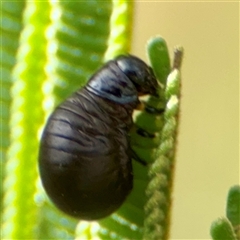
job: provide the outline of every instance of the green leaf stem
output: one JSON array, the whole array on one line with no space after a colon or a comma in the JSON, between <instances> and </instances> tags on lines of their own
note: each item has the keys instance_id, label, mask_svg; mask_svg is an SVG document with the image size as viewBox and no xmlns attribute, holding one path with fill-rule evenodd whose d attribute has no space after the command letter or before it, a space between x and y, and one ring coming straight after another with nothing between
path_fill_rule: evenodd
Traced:
<instances>
[{"instance_id":1,"label":"green leaf stem","mask_svg":"<svg viewBox=\"0 0 240 240\"><path fill-rule=\"evenodd\" d=\"M183 51L182 47L176 47L175 52L173 68L167 78L167 82L164 78L161 82L165 91L165 99L166 105L163 117L164 119L162 129L160 133L160 144L156 151L154 158L155 159L150 165L148 173L149 181L146 189L147 201L144 208L145 212L144 227L144 232L143 239L149 239L153 240L168 239L170 222L171 204L172 199L171 198L175 164L175 151L177 134L178 122L180 86L180 68ZM160 42L161 44L163 39L159 38L154 41L150 41L153 45L149 47L155 48L155 50L149 51L150 57L153 61L157 61L157 58L150 56L153 52L155 56L157 50L159 50L159 54L164 53L163 58L168 56L166 49L159 48ZM168 75L164 71L168 65L169 61L161 59L158 64L156 63L152 65L161 69L162 66L163 71L159 77ZM158 39L159 43L157 45L156 43ZM157 70L154 71L158 74ZM165 80L166 82L166 88L165 85ZM178 62L178 64L174 63Z\"/></svg>"}]
</instances>

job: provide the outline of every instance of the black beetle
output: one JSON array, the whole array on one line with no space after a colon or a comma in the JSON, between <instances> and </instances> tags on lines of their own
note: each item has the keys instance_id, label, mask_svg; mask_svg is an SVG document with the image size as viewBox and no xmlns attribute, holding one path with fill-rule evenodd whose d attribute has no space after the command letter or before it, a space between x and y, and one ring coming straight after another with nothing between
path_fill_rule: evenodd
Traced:
<instances>
[{"instance_id":1,"label":"black beetle","mask_svg":"<svg viewBox=\"0 0 240 240\"><path fill-rule=\"evenodd\" d=\"M157 94L158 84L151 68L138 58L131 55L117 57L107 63L91 77L86 86L76 92L56 108L49 118L42 135L39 154L39 167L41 179L44 187L51 200L64 212L74 217L86 220L94 220L105 217L109 215L120 207L130 192L133 186L133 179L131 158L138 158L130 146L129 131L133 124L132 117L133 110L138 107L139 101L138 96L146 94Z\"/></svg>"}]
</instances>

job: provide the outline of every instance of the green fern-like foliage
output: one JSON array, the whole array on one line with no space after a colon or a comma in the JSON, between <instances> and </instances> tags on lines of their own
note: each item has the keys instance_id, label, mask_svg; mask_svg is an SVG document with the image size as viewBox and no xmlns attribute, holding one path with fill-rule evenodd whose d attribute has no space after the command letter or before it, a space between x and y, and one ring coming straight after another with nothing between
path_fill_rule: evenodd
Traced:
<instances>
[{"instance_id":1,"label":"green fern-like foliage","mask_svg":"<svg viewBox=\"0 0 240 240\"><path fill-rule=\"evenodd\" d=\"M159 142L153 162L151 163L148 171L149 181L146 189L147 201L145 205L145 212L146 214L144 222L144 239L150 239L154 240L163 239L168 239L170 222L171 206L172 199L171 199L175 165L175 152L177 137L178 121L178 117L180 102L179 98L180 92L180 68L182 59L183 51L182 47L176 47L172 69L167 78L164 70L168 68L168 57L165 45L161 38L159 39L155 38L150 46L152 50L156 48L161 50L162 57L159 58L158 68L163 69L163 70L158 78L161 79L162 87L160 94L162 96L161 92L165 93L162 101L165 105L163 117L163 124L160 133ZM156 61L155 56L156 51L153 51L152 61Z\"/></svg>"},{"instance_id":2,"label":"green fern-like foliage","mask_svg":"<svg viewBox=\"0 0 240 240\"><path fill-rule=\"evenodd\" d=\"M0 60L1 62L0 67L2 80L1 78L0 104L1 108L0 115L1 122L0 127L0 157L1 155L0 164L0 176L2 180L3 178L4 170L3 172L4 163L6 160L6 152L9 145L10 133L9 119L10 115L10 108L12 101L10 91L13 81L11 73L16 62L16 55L17 49L19 45L19 36L22 29L22 10L24 9L25 3L23 2L19 2L12 6L12 4L7 2L1 5L1 15L2 13L1 21L1 30L2 38L1 52L2 56ZM2 193L3 187L1 180L0 192L0 196L2 200ZM2 211L2 203L1 205L1 213Z\"/></svg>"},{"instance_id":3,"label":"green fern-like foliage","mask_svg":"<svg viewBox=\"0 0 240 240\"><path fill-rule=\"evenodd\" d=\"M17 53L14 57L16 58L16 63L12 72L13 83L10 89L8 89L11 96L11 105L9 108L9 127L11 131L10 136L10 147L8 148L7 157L5 165L5 177L3 185L4 194L3 207L4 205L3 220L3 238L9 239L26 238L32 235L35 227L35 221L33 221L37 213L37 209L33 200L36 189L35 183L37 174L36 164L38 143L37 138L37 132L41 123L42 125L44 112L39 106L43 97L42 91L40 91L42 79L46 76L42 70L46 55L44 47L46 43L43 32L49 21L49 8L48 3L37 6L33 3L28 3L22 12L22 29L19 39L15 39L19 44ZM7 17L11 20L15 19L11 16ZM14 8L14 2L10 4ZM27 226L25 229L21 226ZM5 7L5 2L2 6Z\"/></svg>"},{"instance_id":4,"label":"green fern-like foliage","mask_svg":"<svg viewBox=\"0 0 240 240\"><path fill-rule=\"evenodd\" d=\"M174 151L174 140L170 148L164 141L166 151L162 152L160 143L167 135L170 139L175 133L177 128L176 119L178 108L179 74L174 71L170 75L167 85L166 81L170 70L169 58L165 40L159 39L163 47L163 51L157 51L149 49L149 57L155 73L160 81L161 89L159 93L160 99L152 98L147 101L148 105L154 108L166 109L165 113L154 117L148 114L138 113L136 119L136 126L155 133L157 137L156 141L143 138L139 140L134 129L132 135L132 144L140 156L149 163L149 167L145 167L133 160L134 176L134 189L128 199L119 210L101 221L89 223L70 218L55 208L44 193L38 176L37 163L39 142L42 128L53 108L73 92L83 86L91 75L101 64L119 54L126 53L130 51L133 2L120 0L106 1L91 1L40 1L2 2L2 60L1 69L2 73L1 86L1 138L1 171L3 182L1 189L2 239L91 239L95 238L108 239L138 239L147 238L156 232L167 223L159 221L152 228L151 212L155 212L162 204L151 206L152 196L159 192L157 183L160 178L155 174L161 167L156 159L169 158L167 164L173 165L174 153L169 156L169 152ZM171 187L172 175L168 171L169 185ZM150 120L155 127L149 130ZM152 184L151 179L156 177L157 181ZM168 219L169 213L164 211ZM167 199L171 198L169 193Z\"/></svg>"},{"instance_id":5,"label":"green fern-like foliage","mask_svg":"<svg viewBox=\"0 0 240 240\"><path fill-rule=\"evenodd\" d=\"M219 218L212 223L210 231L212 236L213 240L224 240L222 239L231 240L239 240L240 238L240 186L236 184L236 186L231 187L228 193L226 208L226 217L223 217Z\"/></svg>"}]
</instances>

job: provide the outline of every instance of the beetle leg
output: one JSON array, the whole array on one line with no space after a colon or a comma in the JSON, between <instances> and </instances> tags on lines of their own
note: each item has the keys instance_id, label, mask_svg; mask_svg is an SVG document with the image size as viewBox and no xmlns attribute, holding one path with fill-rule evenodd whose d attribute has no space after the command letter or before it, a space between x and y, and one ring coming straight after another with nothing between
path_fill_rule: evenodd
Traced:
<instances>
[{"instance_id":1,"label":"beetle leg","mask_svg":"<svg viewBox=\"0 0 240 240\"><path fill-rule=\"evenodd\" d=\"M145 102L141 101L139 101L135 109L136 110L144 111L144 110L148 113L158 115L158 114L162 114L163 113L165 109L163 108L157 109L149 105Z\"/></svg>"},{"instance_id":2,"label":"beetle leg","mask_svg":"<svg viewBox=\"0 0 240 240\"><path fill-rule=\"evenodd\" d=\"M145 108L145 104L143 102L139 101L138 102L138 103L135 109L138 110L139 110L143 111Z\"/></svg>"},{"instance_id":3,"label":"beetle leg","mask_svg":"<svg viewBox=\"0 0 240 240\"><path fill-rule=\"evenodd\" d=\"M148 165L147 164L146 162L139 157L135 151L131 148L131 156L134 160L138 162L144 166Z\"/></svg>"},{"instance_id":4,"label":"beetle leg","mask_svg":"<svg viewBox=\"0 0 240 240\"><path fill-rule=\"evenodd\" d=\"M137 126L137 128L136 133L143 137L150 138L154 138L155 136L155 134L150 133L141 128Z\"/></svg>"},{"instance_id":5,"label":"beetle leg","mask_svg":"<svg viewBox=\"0 0 240 240\"><path fill-rule=\"evenodd\" d=\"M165 109L163 108L157 109L153 107L146 104L145 105L145 111L151 114L156 114L154 115L162 114L163 113Z\"/></svg>"}]
</instances>

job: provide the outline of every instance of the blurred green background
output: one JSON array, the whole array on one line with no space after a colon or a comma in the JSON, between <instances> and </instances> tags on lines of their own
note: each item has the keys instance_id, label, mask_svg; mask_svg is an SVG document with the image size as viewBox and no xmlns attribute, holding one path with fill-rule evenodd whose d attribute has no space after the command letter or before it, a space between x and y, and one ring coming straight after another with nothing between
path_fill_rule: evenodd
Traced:
<instances>
[{"instance_id":1,"label":"blurred green background","mask_svg":"<svg viewBox=\"0 0 240 240\"><path fill-rule=\"evenodd\" d=\"M179 131L176 174L175 179L171 239L210 239L209 229L212 221L218 217L225 215L225 206L228 189L235 184L239 184L239 71L239 2L199 1L188 2L136 1L133 34L132 52L147 61L146 55L143 47L150 36L161 35L167 40L170 51L177 43L184 46L185 52L182 69L182 90L181 115Z\"/></svg>"}]
</instances>

